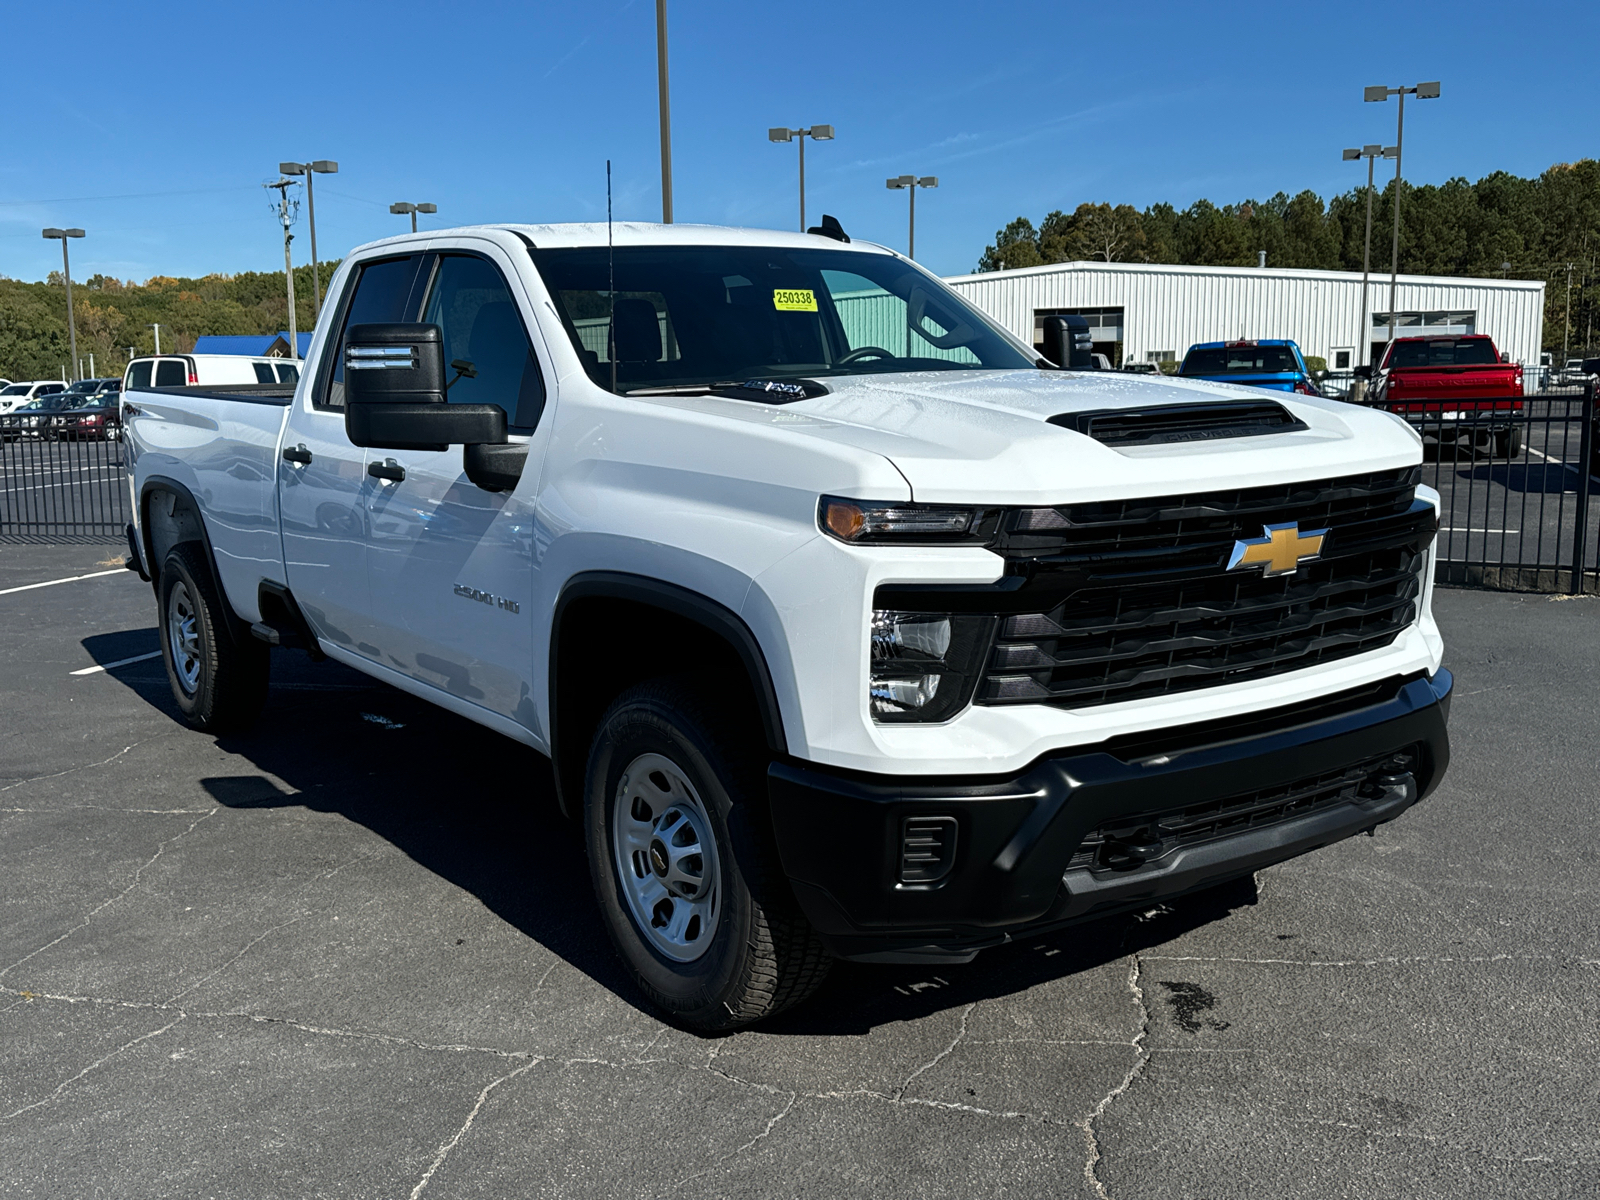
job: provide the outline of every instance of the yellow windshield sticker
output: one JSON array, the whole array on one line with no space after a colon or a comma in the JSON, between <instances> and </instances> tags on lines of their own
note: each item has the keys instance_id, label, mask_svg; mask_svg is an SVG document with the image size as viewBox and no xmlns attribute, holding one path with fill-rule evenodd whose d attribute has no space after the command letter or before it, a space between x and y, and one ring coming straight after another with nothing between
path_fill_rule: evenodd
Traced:
<instances>
[{"instance_id":1,"label":"yellow windshield sticker","mask_svg":"<svg viewBox=\"0 0 1600 1200\"><path fill-rule=\"evenodd\" d=\"M814 292L806 289L774 289L774 306L778 311L817 312L818 308Z\"/></svg>"}]
</instances>

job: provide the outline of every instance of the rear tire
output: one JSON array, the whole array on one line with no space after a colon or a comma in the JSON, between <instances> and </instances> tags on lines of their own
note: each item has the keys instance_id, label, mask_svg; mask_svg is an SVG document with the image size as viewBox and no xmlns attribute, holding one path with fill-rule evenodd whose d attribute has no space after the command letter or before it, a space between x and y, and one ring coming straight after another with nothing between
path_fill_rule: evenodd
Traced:
<instances>
[{"instance_id":1,"label":"rear tire","mask_svg":"<svg viewBox=\"0 0 1600 1200\"><path fill-rule=\"evenodd\" d=\"M615 701L600 722L588 760L584 794L584 824L592 878L609 934L635 981L652 1001L685 1026L705 1032L726 1031L751 1024L802 1001L822 983L832 959L798 909L781 870L766 813L765 755L762 734L738 713L710 702L709 689L677 677L633 686Z\"/></svg>"},{"instance_id":2,"label":"rear tire","mask_svg":"<svg viewBox=\"0 0 1600 1200\"><path fill-rule=\"evenodd\" d=\"M1520 427L1498 431L1494 436L1494 456L1508 460L1514 459L1521 454L1523 444L1523 433Z\"/></svg>"},{"instance_id":3,"label":"rear tire","mask_svg":"<svg viewBox=\"0 0 1600 1200\"><path fill-rule=\"evenodd\" d=\"M160 580L160 627L162 653L175 700L189 725L206 733L220 733L242 729L254 722L266 700L269 674L269 647L235 628L237 620L218 593L201 546L189 541L173 547L162 566Z\"/></svg>"}]
</instances>

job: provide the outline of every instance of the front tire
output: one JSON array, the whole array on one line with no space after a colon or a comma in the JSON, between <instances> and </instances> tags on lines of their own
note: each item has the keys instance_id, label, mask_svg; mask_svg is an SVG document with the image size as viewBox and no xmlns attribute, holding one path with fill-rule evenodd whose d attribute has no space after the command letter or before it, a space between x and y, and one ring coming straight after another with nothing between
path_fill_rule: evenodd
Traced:
<instances>
[{"instance_id":1,"label":"front tire","mask_svg":"<svg viewBox=\"0 0 1600 1200\"><path fill-rule=\"evenodd\" d=\"M637 685L618 698L603 717L592 744L585 781L584 823L591 872L608 933L636 982L654 1003L689 1028L715 1033L748 1025L806 999L824 979L831 959L798 909L782 874L765 812L765 759L747 750L762 743L760 732L709 702L706 690L676 678Z\"/></svg>"},{"instance_id":2,"label":"front tire","mask_svg":"<svg viewBox=\"0 0 1600 1200\"><path fill-rule=\"evenodd\" d=\"M267 645L234 631L235 618L218 593L200 547L195 543L181 543L173 548L163 564L160 577L161 648L174 698L188 723L198 731L218 733L246 728L258 716L268 693L269 656Z\"/></svg>"}]
</instances>

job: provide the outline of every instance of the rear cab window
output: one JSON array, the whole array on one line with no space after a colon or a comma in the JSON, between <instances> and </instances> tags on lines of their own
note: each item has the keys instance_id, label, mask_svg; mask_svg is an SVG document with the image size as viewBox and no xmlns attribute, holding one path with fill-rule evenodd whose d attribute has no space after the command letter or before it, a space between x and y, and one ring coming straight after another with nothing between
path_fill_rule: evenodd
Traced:
<instances>
[{"instance_id":1,"label":"rear cab window","mask_svg":"<svg viewBox=\"0 0 1600 1200\"><path fill-rule=\"evenodd\" d=\"M1290 345L1241 345L1237 346L1193 348L1186 355L1179 374L1183 376L1210 376L1297 373L1302 370Z\"/></svg>"},{"instance_id":2,"label":"rear cab window","mask_svg":"<svg viewBox=\"0 0 1600 1200\"><path fill-rule=\"evenodd\" d=\"M1463 338L1459 339L1441 339L1413 342L1396 342L1385 365L1392 369L1462 366L1496 365L1499 361L1489 338Z\"/></svg>"},{"instance_id":3,"label":"rear cab window","mask_svg":"<svg viewBox=\"0 0 1600 1200\"><path fill-rule=\"evenodd\" d=\"M154 384L157 387L186 386L188 382L188 374L186 365L183 361L174 359L159 360L156 366Z\"/></svg>"}]
</instances>

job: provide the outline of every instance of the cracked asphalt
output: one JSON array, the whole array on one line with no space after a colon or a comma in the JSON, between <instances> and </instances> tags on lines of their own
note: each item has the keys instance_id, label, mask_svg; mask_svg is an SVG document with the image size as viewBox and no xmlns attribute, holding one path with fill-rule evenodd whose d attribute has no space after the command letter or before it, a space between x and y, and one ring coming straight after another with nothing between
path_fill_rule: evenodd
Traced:
<instances>
[{"instance_id":1,"label":"cracked asphalt","mask_svg":"<svg viewBox=\"0 0 1600 1200\"><path fill-rule=\"evenodd\" d=\"M214 740L180 725L158 658L75 676L158 648L150 588L125 572L6 595L7 588L104 569L114 547L3 546L0 561L0 1195L37 1197L878 1197L1331 1197L1594 1196L1600 1193L1600 961L1596 782L1600 602L1445 590L1436 600L1457 679L1451 772L1436 795L1394 824L1156 914L1103 922L986 953L964 968L838 967L817 998L761 1029L705 1040L657 1021L624 979L597 919L578 837L556 817L542 761L505 740L342 668L275 651L273 698L250 736Z\"/></svg>"}]
</instances>

